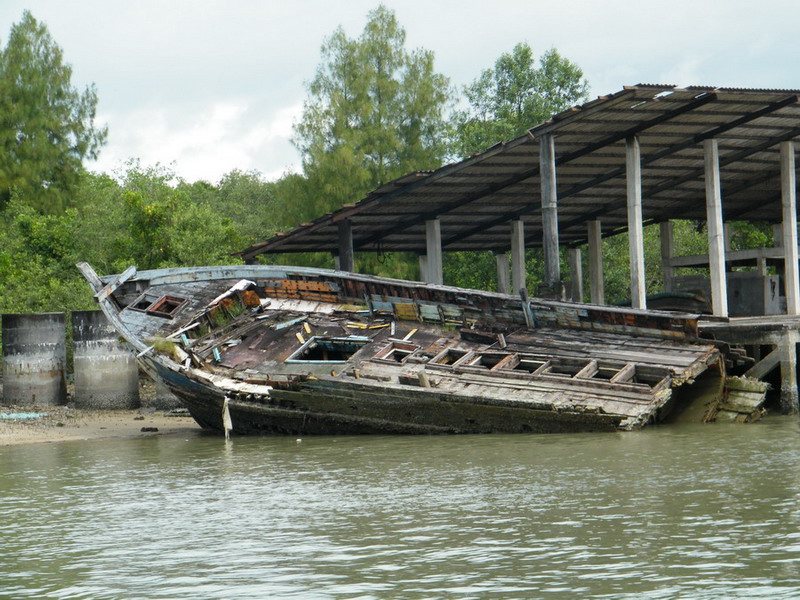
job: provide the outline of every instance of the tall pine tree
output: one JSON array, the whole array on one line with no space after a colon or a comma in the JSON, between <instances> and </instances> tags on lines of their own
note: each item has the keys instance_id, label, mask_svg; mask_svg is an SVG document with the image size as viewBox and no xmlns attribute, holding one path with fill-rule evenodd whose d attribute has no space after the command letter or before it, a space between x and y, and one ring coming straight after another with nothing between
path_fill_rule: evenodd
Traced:
<instances>
[{"instance_id":1,"label":"tall pine tree","mask_svg":"<svg viewBox=\"0 0 800 600\"><path fill-rule=\"evenodd\" d=\"M72 69L64 60L62 51L52 38L46 26L35 19L29 11L25 11L20 22L13 25L6 45L0 53L0 208L4 207L15 190L29 204L45 212L57 211L69 204L69 195L78 183L84 158L96 158L107 137L107 128L94 126L97 95L93 85L80 92L71 84Z\"/></svg>"}]
</instances>

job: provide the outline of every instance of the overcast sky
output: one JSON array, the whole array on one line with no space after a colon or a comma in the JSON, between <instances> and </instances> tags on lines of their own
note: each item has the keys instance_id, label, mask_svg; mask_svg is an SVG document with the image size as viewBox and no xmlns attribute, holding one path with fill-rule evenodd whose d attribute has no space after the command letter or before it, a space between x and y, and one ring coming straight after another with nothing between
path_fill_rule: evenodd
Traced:
<instances>
[{"instance_id":1,"label":"overcast sky","mask_svg":"<svg viewBox=\"0 0 800 600\"><path fill-rule=\"evenodd\" d=\"M93 81L99 93L98 122L109 126L109 139L98 162L86 165L93 170L112 172L128 159L137 157L146 165L169 165L188 181L203 179L214 183L233 169L258 171L269 180L288 170L299 170L300 158L288 139L306 96L305 83L312 78L320 59L320 45L340 24L351 37L359 36L369 12L379 1L165 0L1 0L0 5L0 43L5 44L10 26L27 10L46 24L74 70L73 83L81 89ZM407 48L423 47L435 52L437 70L459 87L471 81L518 42L528 41L537 56L552 46L583 69L594 96L618 91L625 85L645 83L800 89L800 1L674 0L665 3L646 0L494 0L385 0L407 32Z\"/></svg>"}]
</instances>

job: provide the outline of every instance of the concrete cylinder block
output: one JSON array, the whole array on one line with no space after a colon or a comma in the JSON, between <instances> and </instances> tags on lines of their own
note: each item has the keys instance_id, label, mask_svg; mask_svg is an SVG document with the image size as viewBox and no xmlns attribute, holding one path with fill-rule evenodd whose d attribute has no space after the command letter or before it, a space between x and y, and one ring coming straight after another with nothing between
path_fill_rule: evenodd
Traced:
<instances>
[{"instance_id":1,"label":"concrete cylinder block","mask_svg":"<svg viewBox=\"0 0 800 600\"><path fill-rule=\"evenodd\" d=\"M118 334L100 310L93 311L74 311L72 317L74 352L74 400L77 408L101 409L125 409L138 408L140 404L138 376L138 369L134 353L120 338Z\"/></svg>"},{"instance_id":2,"label":"concrete cylinder block","mask_svg":"<svg viewBox=\"0 0 800 600\"><path fill-rule=\"evenodd\" d=\"M15 405L63 405L66 401L66 356L65 321L64 313L43 313L39 314L2 314L3 394L4 404Z\"/></svg>"}]
</instances>

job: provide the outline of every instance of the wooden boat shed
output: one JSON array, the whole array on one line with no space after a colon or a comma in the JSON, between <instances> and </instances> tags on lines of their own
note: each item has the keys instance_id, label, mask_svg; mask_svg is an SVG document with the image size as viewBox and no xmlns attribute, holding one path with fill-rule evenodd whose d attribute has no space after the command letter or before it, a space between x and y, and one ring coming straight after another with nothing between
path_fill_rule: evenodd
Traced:
<instances>
[{"instance_id":1,"label":"wooden boat shed","mask_svg":"<svg viewBox=\"0 0 800 600\"><path fill-rule=\"evenodd\" d=\"M724 318L730 316L727 264L756 264L761 286L777 289L766 270L767 263L781 265L780 290L785 290L778 311L790 317L800 314L797 225L795 140L800 134L800 91L647 85L631 86L556 115L513 140L501 142L483 152L431 172L412 173L380 187L360 201L246 249L239 254L250 263L260 254L330 251L342 270L353 270L354 251L408 251L418 253L424 281L441 285L443 251L490 250L497 255L499 292L525 289L524 251L531 247L544 248L545 282L538 295L554 297L562 294L559 248L570 248L571 280L580 282L580 247L587 247L591 303L604 304L601 238L627 232L630 245L632 307L647 309L642 227L658 222L661 228L662 266L668 287L677 267L706 266L713 315ZM774 224L778 247L732 252L726 248L725 221L766 221ZM671 219L707 220L708 255L679 258L673 255ZM570 298L584 300L580 285L572 286ZM796 336L797 325L786 325Z\"/></svg>"}]
</instances>

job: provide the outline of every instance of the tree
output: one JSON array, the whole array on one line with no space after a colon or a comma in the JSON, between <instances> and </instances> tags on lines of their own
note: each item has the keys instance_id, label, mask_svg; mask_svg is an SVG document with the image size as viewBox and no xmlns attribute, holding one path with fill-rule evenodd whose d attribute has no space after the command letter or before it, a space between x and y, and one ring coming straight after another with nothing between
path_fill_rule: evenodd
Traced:
<instances>
[{"instance_id":1,"label":"tree","mask_svg":"<svg viewBox=\"0 0 800 600\"><path fill-rule=\"evenodd\" d=\"M67 205L69 196L79 181L83 160L96 158L107 137L107 127L96 128L94 124L97 95L93 85L80 92L71 85L72 68L63 60L63 52L50 35L45 25L37 21L29 11L25 11L20 22L12 26L7 44L0 54L0 209L7 204L14 189L31 204L42 210L51 212Z\"/></svg>"},{"instance_id":2,"label":"tree","mask_svg":"<svg viewBox=\"0 0 800 600\"><path fill-rule=\"evenodd\" d=\"M316 217L345 203L361 199L368 191L411 171L436 168L441 165L447 151L447 124L445 113L452 94L447 78L435 72L433 52L420 49L409 52L404 48L405 33L392 11L382 5L368 14L368 21L359 39L350 39L340 27L322 45L322 62L308 88L309 94L301 121L295 127L294 143L302 154L304 174L313 199L298 215L298 221Z\"/></svg>"},{"instance_id":3,"label":"tree","mask_svg":"<svg viewBox=\"0 0 800 600\"><path fill-rule=\"evenodd\" d=\"M504 53L496 61L494 67L484 70L478 78L463 89L470 107L454 114L455 145L456 151L462 158L483 150L498 142L514 138L557 113L585 100L588 94L588 84L578 66L562 56L554 49L550 49L540 57L538 68L532 50L527 43L518 43L510 53Z\"/></svg>"},{"instance_id":4,"label":"tree","mask_svg":"<svg viewBox=\"0 0 800 600\"><path fill-rule=\"evenodd\" d=\"M588 86L579 67L563 57L553 48L542 54L537 67L533 52L527 43L518 43L510 53L503 53L495 62L494 67L484 70L478 78L464 88L464 94L469 105L467 109L456 111L452 117L453 148L456 156L465 157L484 150L498 142L515 138L551 116L586 99ZM445 280L455 285L492 287L496 278L494 262L490 253L464 252L451 254L444 264ZM534 253L528 253L529 288L536 290L539 281L535 275L541 268Z\"/></svg>"}]
</instances>

